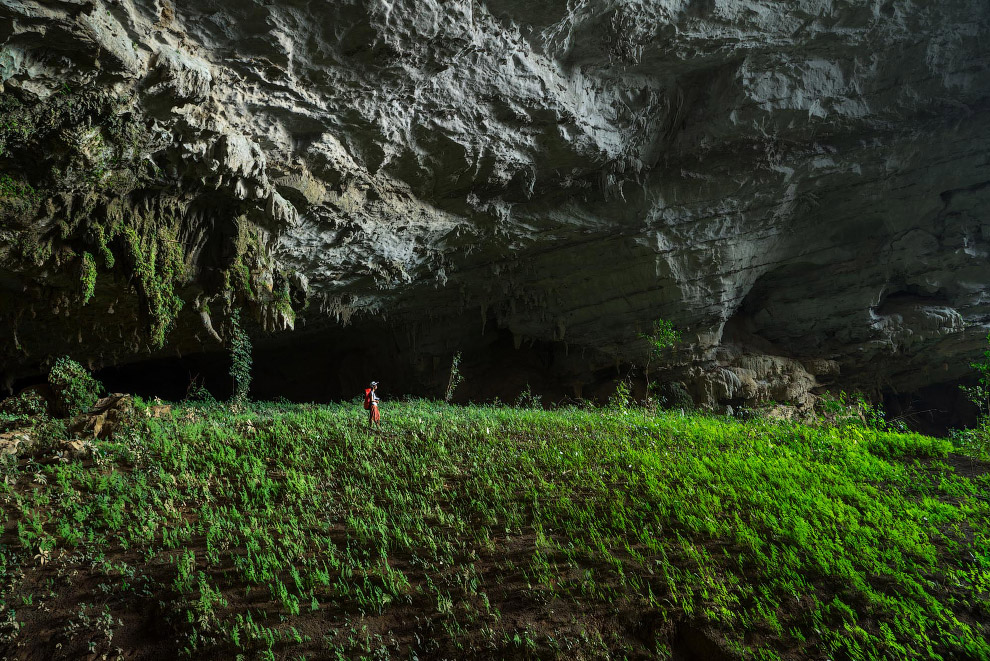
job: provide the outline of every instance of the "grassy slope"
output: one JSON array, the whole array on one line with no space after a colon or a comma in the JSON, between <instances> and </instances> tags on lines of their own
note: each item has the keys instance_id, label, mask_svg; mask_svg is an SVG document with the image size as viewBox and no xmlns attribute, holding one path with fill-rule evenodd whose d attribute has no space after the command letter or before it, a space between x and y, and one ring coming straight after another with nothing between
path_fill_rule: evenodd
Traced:
<instances>
[{"instance_id":1,"label":"grassy slope","mask_svg":"<svg viewBox=\"0 0 990 661\"><path fill-rule=\"evenodd\" d=\"M747 658L990 658L990 478L980 466L946 464L947 442L921 436L672 414L648 418L634 412L455 407L412 401L383 407L387 431L372 435L363 428L360 406L259 405L236 415L219 408L180 407L109 443L99 444L95 459L61 461L50 450L1 469L0 501L7 519L0 543L0 658L41 658L135 651L164 658L185 650L197 657L358 658L650 657Z\"/></svg>"}]
</instances>

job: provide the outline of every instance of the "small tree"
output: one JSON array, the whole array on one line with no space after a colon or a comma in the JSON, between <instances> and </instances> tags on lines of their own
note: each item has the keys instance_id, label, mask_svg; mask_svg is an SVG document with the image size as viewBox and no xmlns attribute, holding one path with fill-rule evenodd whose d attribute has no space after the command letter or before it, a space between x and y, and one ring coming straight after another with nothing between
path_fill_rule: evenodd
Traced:
<instances>
[{"instance_id":1,"label":"small tree","mask_svg":"<svg viewBox=\"0 0 990 661\"><path fill-rule=\"evenodd\" d=\"M240 310L235 310L231 316L232 331L229 345L231 359L230 374L232 379L233 389L232 402L237 403L242 403L247 400L251 379L251 373L252 359L250 338L240 325Z\"/></svg>"},{"instance_id":2,"label":"small tree","mask_svg":"<svg viewBox=\"0 0 990 661\"><path fill-rule=\"evenodd\" d=\"M681 334L670 321L661 318L654 321L650 333L640 333L639 337L648 342L649 346L644 367L644 375L646 391L646 402L650 400L651 384L649 371L652 362L661 360L667 356L672 348L681 342Z\"/></svg>"}]
</instances>

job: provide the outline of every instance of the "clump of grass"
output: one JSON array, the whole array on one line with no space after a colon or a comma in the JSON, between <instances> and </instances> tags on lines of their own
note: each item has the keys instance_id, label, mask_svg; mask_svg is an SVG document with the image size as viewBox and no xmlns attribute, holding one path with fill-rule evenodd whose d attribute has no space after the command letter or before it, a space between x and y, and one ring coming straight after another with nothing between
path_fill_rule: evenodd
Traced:
<instances>
[{"instance_id":1,"label":"clump of grass","mask_svg":"<svg viewBox=\"0 0 990 661\"><path fill-rule=\"evenodd\" d=\"M359 403L326 406L249 403L235 410L215 404L175 404L169 413L153 408L131 432L94 446L94 459L59 461L22 457L0 482L0 502L13 531L0 552L0 602L17 611L17 631L0 628L0 654L54 617L43 610L73 600L39 597L28 605L25 581L45 549L48 572L78 570L109 586L105 602L114 614L146 599L182 615L167 626L176 652L221 657L393 658L476 657L594 658L677 654L679 626L711 632L715 645L742 658L987 658L990 654L990 512L988 476L954 471L949 441L858 426L809 427L788 423L667 413L646 417L624 409L524 409L411 401L388 405L386 433L368 434ZM72 654L75 639L63 638L62 653Z\"/></svg>"}]
</instances>

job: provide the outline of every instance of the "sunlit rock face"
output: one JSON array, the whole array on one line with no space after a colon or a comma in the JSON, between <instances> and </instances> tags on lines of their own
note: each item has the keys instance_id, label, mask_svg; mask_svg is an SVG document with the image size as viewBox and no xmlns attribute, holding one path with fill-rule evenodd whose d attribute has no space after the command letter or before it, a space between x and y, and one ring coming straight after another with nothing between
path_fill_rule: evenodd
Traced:
<instances>
[{"instance_id":1,"label":"sunlit rock face","mask_svg":"<svg viewBox=\"0 0 990 661\"><path fill-rule=\"evenodd\" d=\"M71 352L103 366L170 352L219 351L232 309L248 308L260 348L286 358L302 345L315 370L391 371L411 391L445 381L450 355L461 349L477 375L464 391L480 397L535 381L576 396L600 395L603 384L644 355L640 334L659 316L673 320L687 338L666 371L697 401L710 404L780 399L801 403L822 382L875 390L910 390L963 377L988 331L990 266L990 5L984 0L925 2L801 0L563 0L247 1L228 0L45 2L0 0L0 74L6 99L50 109L69 98L113 98L84 112L35 113L28 129L4 125L0 170L35 192L29 203L7 190L0 256L4 329L3 366L10 376L32 372L50 352ZM133 274L145 261L133 257L127 226L145 241L165 224L184 265L168 293L183 301L179 310L155 304L155 289ZM97 277L89 299L79 281L84 251L94 255ZM26 231L50 248L25 257L16 243ZM105 261L96 225L118 228ZM110 130L118 116L131 122L124 138Z\"/></svg>"}]
</instances>

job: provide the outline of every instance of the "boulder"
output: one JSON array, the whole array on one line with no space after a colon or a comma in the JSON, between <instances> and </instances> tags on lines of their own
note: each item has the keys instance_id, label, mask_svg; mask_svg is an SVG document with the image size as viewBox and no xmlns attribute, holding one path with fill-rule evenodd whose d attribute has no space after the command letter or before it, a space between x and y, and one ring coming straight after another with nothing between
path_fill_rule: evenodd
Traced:
<instances>
[{"instance_id":1,"label":"boulder","mask_svg":"<svg viewBox=\"0 0 990 661\"><path fill-rule=\"evenodd\" d=\"M132 396L120 393L114 393L100 399L89 412L78 415L70 422L69 431L79 437L106 439L132 422L134 415L134 404Z\"/></svg>"}]
</instances>

